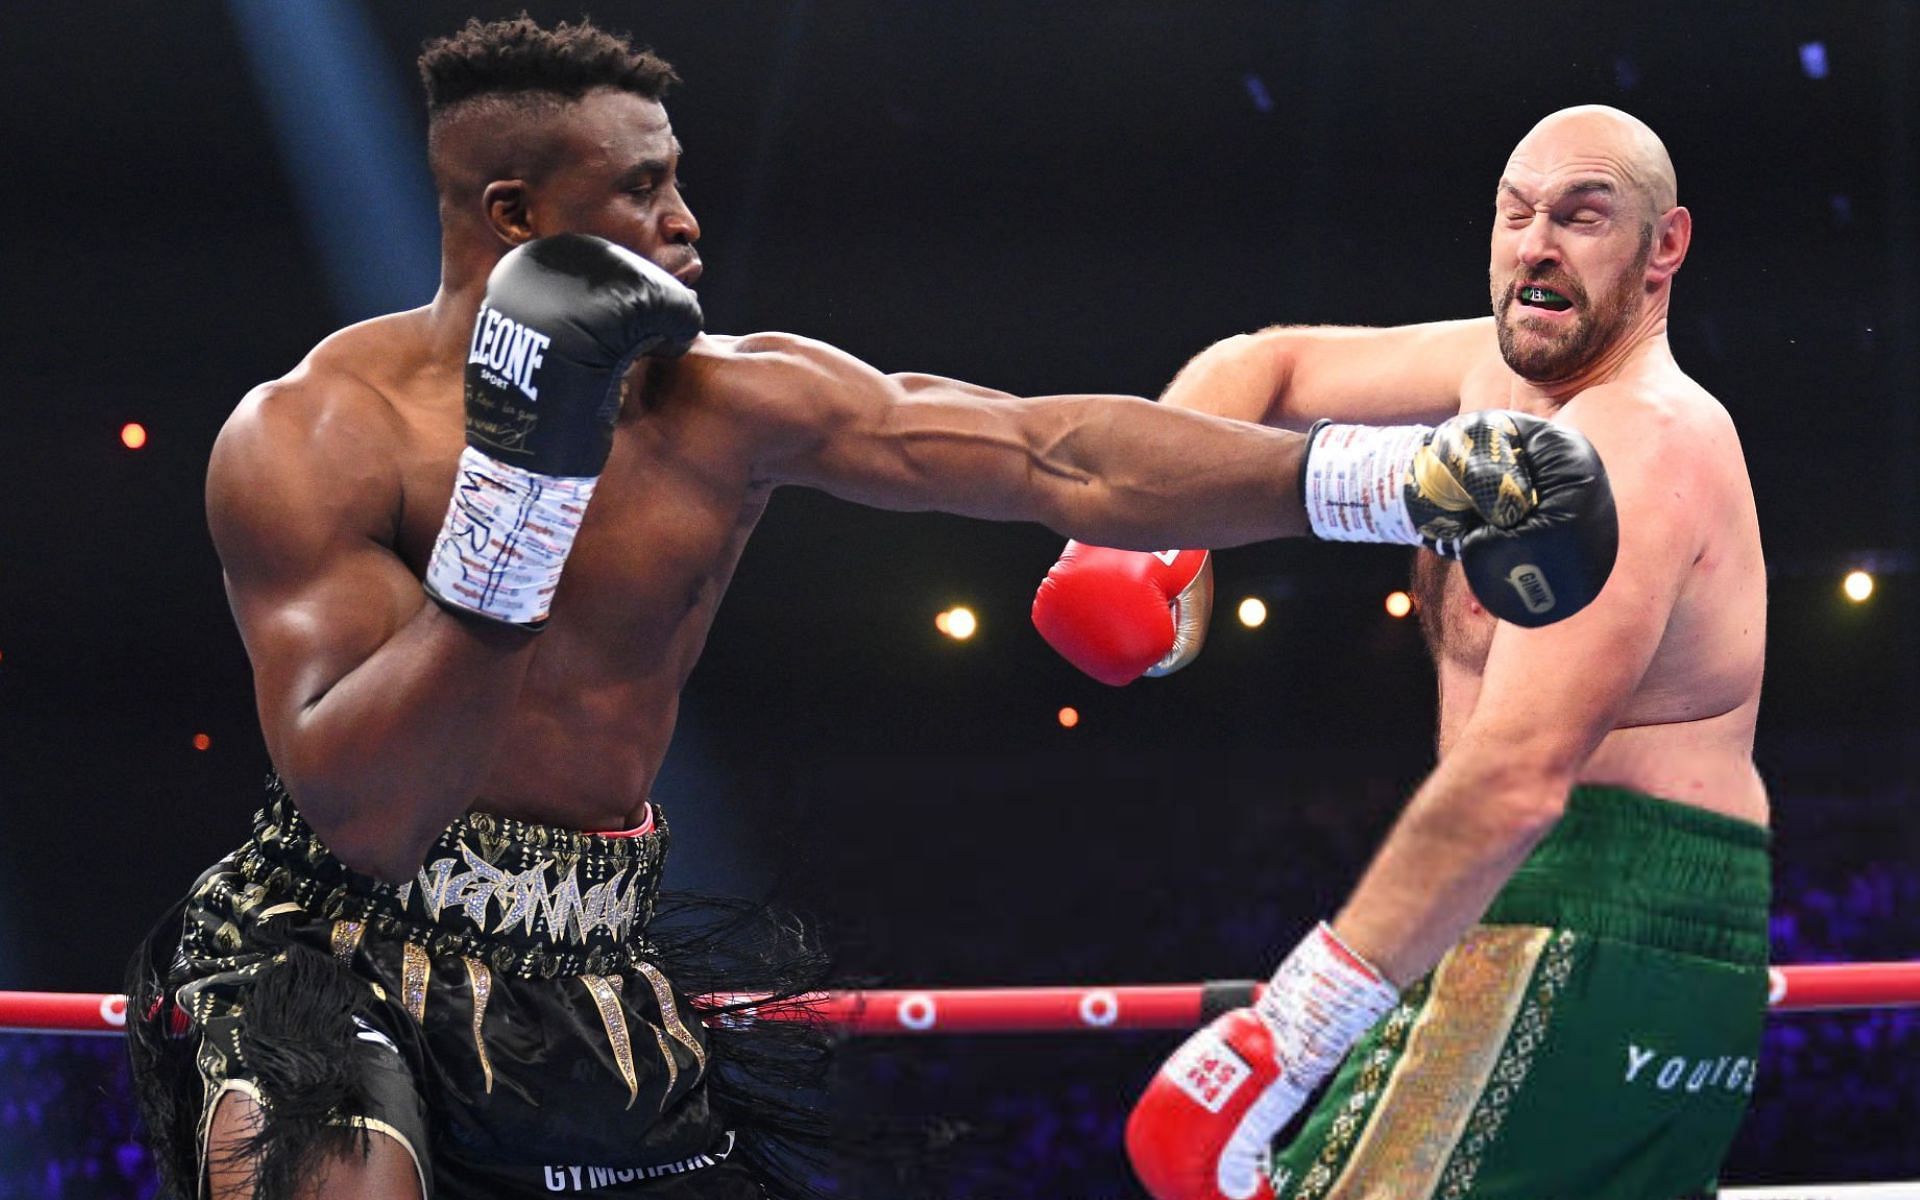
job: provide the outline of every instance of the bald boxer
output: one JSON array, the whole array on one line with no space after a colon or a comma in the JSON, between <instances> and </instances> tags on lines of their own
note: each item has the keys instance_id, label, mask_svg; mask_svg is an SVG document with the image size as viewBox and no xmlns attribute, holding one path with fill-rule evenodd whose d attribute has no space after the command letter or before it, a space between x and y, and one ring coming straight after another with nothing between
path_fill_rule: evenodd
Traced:
<instances>
[{"instance_id":1,"label":"bald boxer","mask_svg":"<svg viewBox=\"0 0 1920 1200\"><path fill-rule=\"evenodd\" d=\"M1024 399L930 375L884 374L829 346L792 335L701 336L699 227L677 187L681 151L660 101L672 69L590 24L545 29L524 18L468 27L421 56L443 233L442 285L430 305L345 328L242 402L217 439L208 478L208 512L278 779L246 845L208 871L140 960L136 1063L144 1110L174 1188L216 1196L526 1196L573 1192L670 1198L792 1196L808 1188L779 1139L811 1128L792 1100L746 1077L741 1041L779 1029L702 1021L652 914L665 848L664 815L649 801L687 681L742 549L777 485L802 484L873 505L1042 521L1072 536L1146 549L1185 539L1225 545L1308 531L1300 488L1306 438L1121 396ZM1585 439L1525 414L1471 414L1411 437L1346 426L1323 435L1307 503L1371 539L1446 544L1493 604L1523 610L1507 579L1516 560L1537 565L1571 614L1604 582L1616 535L1605 478ZM766 983L703 976L702 991L754 990ZM711 971L711 952L680 964Z\"/></svg>"},{"instance_id":2,"label":"bald boxer","mask_svg":"<svg viewBox=\"0 0 1920 1200\"><path fill-rule=\"evenodd\" d=\"M1225 340L1197 356L1167 389L1165 404L1301 429L1326 419L1392 426L1496 408L1517 410L1587 434L1606 462L1620 513L1619 559L1608 584L1586 611L1546 628L1495 621L1445 559L1419 554L1414 587L1439 683L1438 765L1412 798L1344 907L1286 958L1255 1006L1228 1015L1184 1044L1150 1084L1130 1122L1127 1143L1138 1173L1158 1200L1404 1196L1670 1198L1709 1190L1752 1091L1767 988L1768 800L1751 758L1762 671L1767 589L1757 521L1739 440L1726 409L1677 366L1666 337L1671 290L1693 233L1666 149L1646 124L1616 109L1583 106L1547 116L1514 149L1495 187L1490 269L1491 317L1389 329L1277 328ZM1131 663L1081 663L1111 677L1189 659L1205 621L1185 612L1182 632L1147 643ZM1339 1066L1330 1090L1292 1140L1269 1149L1311 1091ZM1078 578L1070 563L1048 582L1055 591Z\"/></svg>"}]
</instances>

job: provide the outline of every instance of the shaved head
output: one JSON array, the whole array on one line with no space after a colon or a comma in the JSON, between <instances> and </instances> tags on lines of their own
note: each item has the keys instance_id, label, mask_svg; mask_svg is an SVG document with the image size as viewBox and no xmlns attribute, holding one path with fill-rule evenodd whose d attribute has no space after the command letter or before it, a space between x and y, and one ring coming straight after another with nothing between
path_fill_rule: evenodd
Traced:
<instances>
[{"instance_id":1,"label":"shaved head","mask_svg":"<svg viewBox=\"0 0 1920 1200\"><path fill-rule=\"evenodd\" d=\"M1515 148L1509 158L1507 174L1548 175L1587 164L1617 176L1637 190L1654 216L1665 212L1678 204L1675 171L1665 146L1651 128L1631 114L1605 105L1585 105L1558 110L1539 121Z\"/></svg>"}]
</instances>

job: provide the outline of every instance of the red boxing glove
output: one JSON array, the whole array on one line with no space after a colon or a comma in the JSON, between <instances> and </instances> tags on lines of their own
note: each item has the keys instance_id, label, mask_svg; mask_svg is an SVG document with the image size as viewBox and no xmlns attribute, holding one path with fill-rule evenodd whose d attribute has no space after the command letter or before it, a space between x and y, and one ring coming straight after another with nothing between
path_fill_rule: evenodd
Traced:
<instances>
[{"instance_id":1,"label":"red boxing glove","mask_svg":"<svg viewBox=\"0 0 1920 1200\"><path fill-rule=\"evenodd\" d=\"M1274 1200L1268 1172L1270 1139L1304 1101L1308 1089L1290 1083L1276 1058L1271 1031L1251 1008L1231 1010L1188 1038L1155 1075L1134 1108L1126 1127L1126 1149L1135 1172L1147 1193L1158 1200Z\"/></svg>"},{"instance_id":2,"label":"red boxing glove","mask_svg":"<svg viewBox=\"0 0 1920 1200\"><path fill-rule=\"evenodd\" d=\"M1032 609L1033 625L1053 648L1082 671L1104 683L1119 687L1143 675L1165 675L1185 665L1201 650L1212 605L1211 555L1207 550L1125 551L1071 542L1038 589Z\"/></svg>"},{"instance_id":3,"label":"red boxing glove","mask_svg":"<svg viewBox=\"0 0 1920 1200\"><path fill-rule=\"evenodd\" d=\"M1283 962L1252 1008L1233 1009L1190 1037L1156 1073L1129 1117L1125 1146L1136 1174L1154 1200L1274 1200L1269 1176L1271 1143L1358 1038L1397 1002L1397 990L1322 923Z\"/></svg>"}]
</instances>

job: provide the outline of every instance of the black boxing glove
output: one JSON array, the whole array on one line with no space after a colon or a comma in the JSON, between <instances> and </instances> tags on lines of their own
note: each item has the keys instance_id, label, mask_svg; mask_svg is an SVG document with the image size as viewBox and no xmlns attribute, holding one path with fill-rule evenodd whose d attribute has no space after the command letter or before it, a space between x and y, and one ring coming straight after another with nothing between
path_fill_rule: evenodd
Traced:
<instances>
[{"instance_id":1,"label":"black boxing glove","mask_svg":"<svg viewBox=\"0 0 1920 1200\"><path fill-rule=\"evenodd\" d=\"M624 375L636 357L681 355L701 330L702 316L696 296L665 271L637 254L592 236L565 234L526 243L505 255L492 271L477 318L465 369L466 446L459 460L452 499L423 581L429 595L451 609L533 629L543 627L563 567L611 447Z\"/></svg>"},{"instance_id":2,"label":"black boxing glove","mask_svg":"<svg viewBox=\"0 0 1920 1200\"><path fill-rule=\"evenodd\" d=\"M1437 426L1365 427L1318 422L1308 433L1309 446L1302 472L1303 498L1314 534L1323 539L1414 544L1460 560L1475 597L1496 617L1529 628L1573 616L1597 596L1611 572L1618 544L1617 516L1604 469L1589 440L1571 428L1519 412L1488 410L1460 414Z\"/></svg>"}]
</instances>

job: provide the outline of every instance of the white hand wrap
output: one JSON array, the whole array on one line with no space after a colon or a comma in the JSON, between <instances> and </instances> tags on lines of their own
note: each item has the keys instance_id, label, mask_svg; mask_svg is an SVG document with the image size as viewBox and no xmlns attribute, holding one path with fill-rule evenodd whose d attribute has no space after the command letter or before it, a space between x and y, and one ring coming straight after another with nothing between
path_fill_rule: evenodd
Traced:
<instances>
[{"instance_id":1,"label":"white hand wrap","mask_svg":"<svg viewBox=\"0 0 1920 1200\"><path fill-rule=\"evenodd\" d=\"M1425 426L1375 427L1327 423L1316 430L1303 467L1304 504L1314 535L1324 540L1421 545L1421 538L1407 510L1404 497L1405 480L1417 450L1433 430Z\"/></svg>"},{"instance_id":2,"label":"white hand wrap","mask_svg":"<svg viewBox=\"0 0 1920 1200\"><path fill-rule=\"evenodd\" d=\"M548 618L552 597L596 483L596 478L555 477L524 471L467 447L460 456L452 499L430 559L424 582L429 592L440 602L500 621L537 627Z\"/></svg>"},{"instance_id":3,"label":"white hand wrap","mask_svg":"<svg viewBox=\"0 0 1920 1200\"><path fill-rule=\"evenodd\" d=\"M1307 1092L1336 1068L1351 1046L1399 1002L1398 990L1341 941L1329 925L1322 921L1281 964L1254 1006L1274 1035L1275 1053L1287 1077Z\"/></svg>"}]
</instances>

